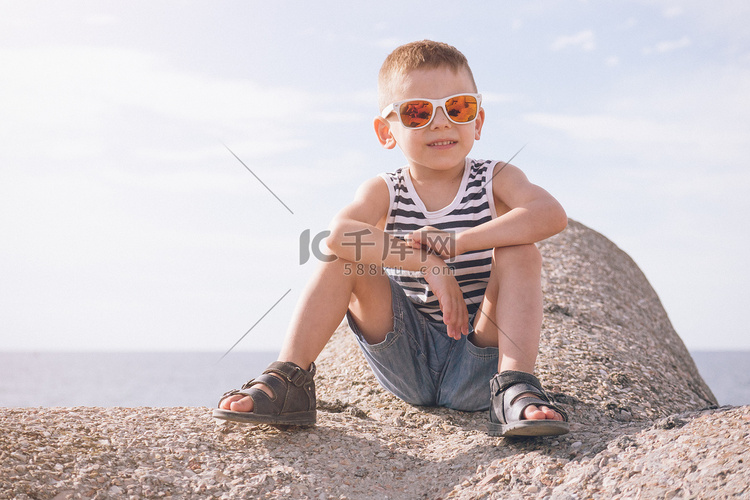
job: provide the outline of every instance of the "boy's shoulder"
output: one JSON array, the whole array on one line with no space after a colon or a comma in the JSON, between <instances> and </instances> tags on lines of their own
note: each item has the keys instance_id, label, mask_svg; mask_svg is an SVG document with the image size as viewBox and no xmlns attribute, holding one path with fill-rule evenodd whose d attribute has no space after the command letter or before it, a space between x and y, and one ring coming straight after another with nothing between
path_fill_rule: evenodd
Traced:
<instances>
[{"instance_id":1,"label":"boy's shoulder","mask_svg":"<svg viewBox=\"0 0 750 500\"><path fill-rule=\"evenodd\" d=\"M357 189L355 195L355 199L366 201L371 203L377 200L384 200L387 202L390 198L390 176L395 174L379 174L374 177L372 177L363 182Z\"/></svg>"}]
</instances>

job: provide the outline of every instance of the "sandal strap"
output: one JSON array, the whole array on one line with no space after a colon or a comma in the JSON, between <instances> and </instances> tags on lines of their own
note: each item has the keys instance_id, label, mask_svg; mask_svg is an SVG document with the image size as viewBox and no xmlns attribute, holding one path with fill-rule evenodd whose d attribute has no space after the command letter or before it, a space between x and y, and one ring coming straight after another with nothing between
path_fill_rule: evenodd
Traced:
<instances>
[{"instance_id":1,"label":"sandal strap","mask_svg":"<svg viewBox=\"0 0 750 500\"><path fill-rule=\"evenodd\" d=\"M224 393L221 397L219 401L219 404L221 404L221 400L222 401L228 397L231 396L238 394L239 394L239 390L235 389L233 389Z\"/></svg>"},{"instance_id":2,"label":"sandal strap","mask_svg":"<svg viewBox=\"0 0 750 500\"><path fill-rule=\"evenodd\" d=\"M309 411L315 409L315 391L313 379L316 369L314 362L309 370L305 370L293 363L276 361L270 364L263 374L247 382L239 389L230 390L223 395L220 402L227 397L239 394L252 398L254 407L253 414L276 415L290 411ZM272 397L255 385L263 384L270 389Z\"/></svg>"},{"instance_id":3,"label":"sandal strap","mask_svg":"<svg viewBox=\"0 0 750 500\"><path fill-rule=\"evenodd\" d=\"M523 413L529 406L545 406L549 408L554 409L562 415L566 414L548 401L532 396L526 396L518 398L510 399L510 404L505 403L505 415L508 421L524 420Z\"/></svg>"},{"instance_id":4,"label":"sandal strap","mask_svg":"<svg viewBox=\"0 0 750 500\"><path fill-rule=\"evenodd\" d=\"M289 362L283 362L275 361L270 364L263 374L274 373L282 376L283 378L297 387L300 387L312 380L316 372L316 366L312 362L309 370L305 370L293 363Z\"/></svg>"},{"instance_id":5,"label":"sandal strap","mask_svg":"<svg viewBox=\"0 0 750 500\"><path fill-rule=\"evenodd\" d=\"M543 391L533 385L525 383L520 383L509 386L504 393L504 399L508 405L513 405L519 397L521 395L525 393L530 393L537 397L535 398L545 403L549 403L549 399ZM526 399L525 397L520 399Z\"/></svg>"},{"instance_id":6,"label":"sandal strap","mask_svg":"<svg viewBox=\"0 0 750 500\"><path fill-rule=\"evenodd\" d=\"M527 407L532 405L545 406L559 413L567 423L568 414L553 401L542 387L537 377L529 373L509 370L496 375L491 381L493 408L491 408L491 421L494 414L502 423L521 420L523 413ZM519 396L526 393L530 393L534 395L519 398ZM498 405L494 404L495 398L499 398Z\"/></svg>"},{"instance_id":7,"label":"sandal strap","mask_svg":"<svg viewBox=\"0 0 750 500\"><path fill-rule=\"evenodd\" d=\"M265 373L247 383L238 393L252 398L254 407L253 412L260 414L267 414L276 415L282 412L288 389L288 382L270 374ZM266 385L274 395L270 397L266 392L255 386L259 384Z\"/></svg>"},{"instance_id":8,"label":"sandal strap","mask_svg":"<svg viewBox=\"0 0 750 500\"><path fill-rule=\"evenodd\" d=\"M531 392L544 394L540 380L532 374L519 371L507 370L495 375L491 381L491 386L494 394L496 395L514 385L521 383L529 384L535 388L535 390Z\"/></svg>"}]
</instances>

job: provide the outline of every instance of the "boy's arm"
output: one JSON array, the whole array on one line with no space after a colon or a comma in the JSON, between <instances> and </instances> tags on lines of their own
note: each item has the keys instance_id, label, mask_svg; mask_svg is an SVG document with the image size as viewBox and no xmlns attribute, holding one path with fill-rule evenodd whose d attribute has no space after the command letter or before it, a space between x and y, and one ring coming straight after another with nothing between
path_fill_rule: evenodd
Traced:
<instances>
[{"instance_id":1,"label":"boy's arm","mask_svg":"<svg viewBox=\"0 0 750 500\"><path fill-rule=\"evenodd\" d=\"M562 231L567 225L567 215L558 201L544 189L531 183L521 169L509 164L497 164L495 168L503 169L493 178L492 184L498 218L457 235L456 249L461 253L474 250L534 243L544 240Z\"/></svg>"},{"instance_id":2,"label":"boy's arm","mask_svg":"<svg viewBox=\"0 0 750 500\"><path fill-rule=\"evenodd\" d=\"M437 297L450 337L457 338L468 333L468 312L459 286L442 258L421 248L414 248L399 238L387 234L383 230L390 203L388 186L382 178L376 177L364 183L357 191L354 201L337 214L330 225L331 234L326 241L328 248L339 258L366 266L368 270L374 265L379 273L382 266L411 271L421 271Z\"/></svg>"},{"instance_id":3,"label":"boy's arm","mask_svg":"<svg viewBox=\"0 0 750 500\"><path fill-rule=\"evenodd\" d=\"M457 234L452 245L431 245L430 238L440 239L439 231L432 228L426 228L411 235L410 239L413 246L423 246L431 247L445 258L453 257L470 251L517 245L536 243L560 232L567 226L567 215L558 201L542 188L531 183L520 169L510 164L498 164L495 168L500 170L492 180L493 194L498 217L492 220Z\"/></svg>"},{"instance_id":4,"label":"boy's arm","mask_svg":"<svg viewBox=\"0 0 750 500\"><path fill-rule=\"evenodd\" d=\"M373 178L366 182L357 190L354 200L334 217L329 228L331 234L326 240L327 247L338 257L351 262L398 268L411 271L419 271L425 264L424 252L409 248L400 250L400 239L387 235L383 230L389 206L389 196L388 187L382 178Z\"/></svg>"}]
</instances>

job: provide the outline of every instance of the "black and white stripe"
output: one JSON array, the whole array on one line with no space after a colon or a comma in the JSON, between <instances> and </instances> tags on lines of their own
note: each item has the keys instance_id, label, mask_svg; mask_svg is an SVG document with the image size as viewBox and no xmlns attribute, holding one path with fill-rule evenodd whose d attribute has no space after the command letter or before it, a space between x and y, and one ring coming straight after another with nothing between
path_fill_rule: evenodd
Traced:
<instances>
[{"instance_id":1,"label":"black and white stripe","mask_svg":"<svg viewBox=\"0 0 750 500\"><path fill-rule=\"evenodd\" d=\"M449 232L460 232L491 220L496 214L492 193L492 174L496 162L467 159L465 171L457 196L449 205L437 211L429 212L416 192L409 176L408 167L403 167L395 172L381 175L390 188L390 207L385 228L385 232L401 237L428 225ZM470 315L476 312L485 292L491 269L492 249L466 253L446 261L462 290ZM418 310L435 322L442 322L442 314L437 300L421 273L388 268L388 273L401 285Z\"/></svg>"}]
</instances>

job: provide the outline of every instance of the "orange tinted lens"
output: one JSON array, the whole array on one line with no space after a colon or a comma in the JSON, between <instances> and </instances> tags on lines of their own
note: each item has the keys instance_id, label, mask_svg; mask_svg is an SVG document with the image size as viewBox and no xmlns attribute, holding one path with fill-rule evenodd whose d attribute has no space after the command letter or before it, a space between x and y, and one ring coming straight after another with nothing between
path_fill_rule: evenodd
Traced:
<instances>
[{"instance_id":1,"label":"orange tinted lens","mask_svg":"<svg viewBox=\"0 0 750 500\"><path fill-rule=\"evenodd\" d=\"M401 120L404 126L410 128L415 128L423 126L429 122L433 112L433 108L431 103L426 101L417 100L413 101L409 101L400 105L399 112Z\"/></svg>"},{"instance_id":2,"label":"orange tinted lens","mask_svg":"<svg viewBox=\"0 0 750 500\"><path fill-rule=\"evenodd\" d=\"M466 95L454 97L446 101L445 106L451 119L456 122L465 123L472 121L476 117L478 105L477 100L474 96Z\"/></svg>"}]
</instances>

